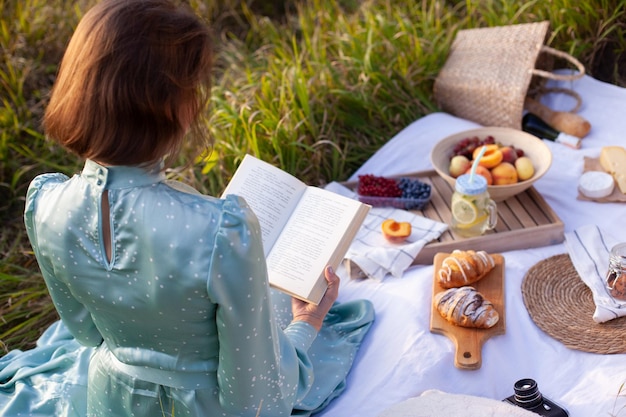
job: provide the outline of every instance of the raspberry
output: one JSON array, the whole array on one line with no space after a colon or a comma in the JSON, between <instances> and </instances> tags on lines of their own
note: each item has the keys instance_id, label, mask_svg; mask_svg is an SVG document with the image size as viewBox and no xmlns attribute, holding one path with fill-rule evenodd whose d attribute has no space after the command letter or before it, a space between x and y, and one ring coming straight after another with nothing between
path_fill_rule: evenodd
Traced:
<instances>
[{"instance_id":1,"label":"raspberry","mask_svg":"<svg viewBox=\"0 0 626 417\"><path fill-rule=\"evenodd\" d=\"M402 189L398 186L398 182L394 179L377 176L370 174L367 174L358 176L358 186L357 190L358 194L365 196L388 197L400 197L402 194Z\"/></svg>"}]
</instances>

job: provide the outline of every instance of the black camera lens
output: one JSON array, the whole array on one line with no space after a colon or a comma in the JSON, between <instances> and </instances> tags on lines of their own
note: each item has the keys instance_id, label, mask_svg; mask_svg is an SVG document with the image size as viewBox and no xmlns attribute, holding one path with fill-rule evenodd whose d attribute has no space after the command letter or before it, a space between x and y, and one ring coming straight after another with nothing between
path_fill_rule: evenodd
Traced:
<instances>
[{"instance_id":1,"label":"black camera lens","mask_svg":"<svg viewBox=\"0 0 626 417\"><path fill-rule=\"evenodd\" d=\"M517 381L514 385L514 394L504 399L503 401L528 410L545 417L568 417L569 413L563 408L546 398L539 392L537 384L534 379L526 378Z\"/></svg>"},{"instance_id":2,"label":"black camera lens","mask_svg":"<svg viewBox=\"0 0 626 417\"><path fill-rule=\"evenodd\" d=\"M542 404L543 400L542 394L539 391L535 380L529 378L525 379L521 379L514 384L515 401L521 408L532 409Z\"/></svg>"}]
</instances>

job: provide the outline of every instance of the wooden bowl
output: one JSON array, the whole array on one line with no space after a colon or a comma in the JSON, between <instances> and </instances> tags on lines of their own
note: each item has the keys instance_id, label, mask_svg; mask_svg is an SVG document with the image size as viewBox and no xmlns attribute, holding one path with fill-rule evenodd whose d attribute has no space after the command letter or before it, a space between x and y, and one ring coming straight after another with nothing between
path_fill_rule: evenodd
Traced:
<instances>
[{"instance_id":1,"label":"wooden bowl","mask_svg":"<svg viewBox=\"0 0 626 417\"><path fill-rule=\"evenodd\" d=\"M535 172L532 178L513 184L507 185L488 185L488 192L494 201L502 201L524 191L530 187L549 170L552 162L552 155L548 146L540 139L524 131L502 127L484 127L460 132L447 137L438 142L431 150L430 159L435 171L454 188L456 179L449 175L449 165L454 146L464 138L476 136L482 139L490 135L494 137L495 141L503 145L512 145L516 148L523 150L525 155L529 157L533 163Z\"/></svg>"}]
</instances>

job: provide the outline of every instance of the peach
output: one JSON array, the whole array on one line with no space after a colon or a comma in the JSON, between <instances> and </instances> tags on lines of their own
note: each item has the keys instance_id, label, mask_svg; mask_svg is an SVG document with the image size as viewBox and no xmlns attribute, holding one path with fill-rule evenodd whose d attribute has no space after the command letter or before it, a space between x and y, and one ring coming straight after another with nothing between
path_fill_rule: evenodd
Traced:
<instances>
[{"instance_id":1,"label":"peach","mask_svg":"<svg viewBox=\"0 0 626 417\"><path fill-rule=\"evenodd\" d=\"M518 177L520 181L526 180L530 178L534 175L535 170L532 162L530 158L526 156L522 156L515 161L515 167L517 171Z\"/></svg>"},{"instance_id":2,"label":"peach","mask_svg":"<svg viewBox=\"0 0 626 417\"><path fill-rule=\"evenodd\" d=\"M488 186L493 184L493 177L489 169L488 169L481 165L478 165L476 169L476 174L483 176L487 181ZM471 173L471 167L464 173L469 174Z\"/></svg>"},{"instance_id":3,"label":"peach","mask_svg":"<svg viewBox=\"0 0 626 417\"><path fill-rule=\"evenodd\" d=\"M398 222L393 219L386 219L381 225L383 236L388 240L393 243L401 243L405 241L410 235L412 230L411 223L407 222Z\"/></svg>"},{"instance_id":4,"label":"peach","mask_svg":"<svg viewBox=\"0 0 626 417\"><path fill-rule=\"evenodd\" d=\"M512 146L504 146L500 148L501 153L502 151L503 157L502 162L508 162L514 164L518 156L517 150Z\"/></svg>"},{"instance_id":5,"label":"peach","mask_svg":"<svg viewBox=\"0 0 626 417\"><path fill-rule=\"evenodd\" d=\"M466 156L462 155L456 155L451 158L449 166L449 172L451 176L455 178L466 172L465 171L471 166L471 162Z\"/></svg>"},{"instance_id":6,"label":"peach","mask_svg":"<svg viewBox=\"0 0 626 417\"><path fill-rule=\"evenodd\" d=\"M513 184L518 182L518 176L517 171L514 165L507 162L503 162L491 169L491 173L493 178L493 185L504 185Z\"/></svg>"},{"instance_id":7,"label":"peach","mask_svg":"<svg viewBox=\"0 0 626 417\"><path fill-rule=\"evenodd\" d=\"M502 162L503 155L499 148L499 145L495 144L490 144L477 147L473 153L473 159L477 158L483 147L486 147L486 151L479 161L479 165L481 165L486 168L490 169L496 166Z\"/></svg>"}]
</instances>

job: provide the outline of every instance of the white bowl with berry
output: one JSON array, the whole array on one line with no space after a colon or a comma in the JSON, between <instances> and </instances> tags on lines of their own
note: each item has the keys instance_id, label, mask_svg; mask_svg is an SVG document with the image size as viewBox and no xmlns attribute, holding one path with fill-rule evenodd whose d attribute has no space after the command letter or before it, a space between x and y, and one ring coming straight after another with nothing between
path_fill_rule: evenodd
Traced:
<instances>
[{"instance_id":1,"label":"white bowl with berry","mask_svg":"<svg viewBox=\"0 0 626 417\"><path fill-rule=\"evenodd\" d=\"M526 190L547 172L552 162L552 155L549 147L540 139L530 134L520 130L502 127L485 127L461 132L448 136L437 143L431 150L430 159L435 171L453 187L458 176L469 172L474 159L478 157L483 146L487 148L479 162L477 173L487 178L489 196L495 201L502 201L512 197Z\"/></svg>"}]
</instances>

